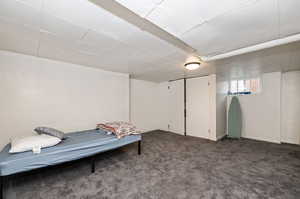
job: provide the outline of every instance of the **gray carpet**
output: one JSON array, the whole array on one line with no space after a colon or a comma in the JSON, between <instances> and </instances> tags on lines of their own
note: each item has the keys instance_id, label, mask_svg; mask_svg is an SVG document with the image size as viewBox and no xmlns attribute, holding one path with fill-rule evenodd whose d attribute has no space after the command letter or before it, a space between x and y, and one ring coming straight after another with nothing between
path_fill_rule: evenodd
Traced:
<instances>
[{"instance_id":1,"label":"gray carpet","mask_svg":"<svg viewBox=\"0 0 300 199\"><path fill-rule=\"evenodd\" d=\"M156 131L143 135L143 148L141 157L137 155L137 145L133 144L120 149L105 153L97 156L96 172L91 174L88 160L83 160L70 164L47 169L39 172L19 177L9 186L6 192L7 198L29 199L42 198L40 199L57 198L71 199L80 198L146 199L171 199L180 198L187 199L210 198L221 199L226 198L230 199L241 198L270 198L281 199L300 198L300 147L287 145L280 145L248 140L226 140L216 143L197 138L187 137L165 132Z\"/></svg>"}]
</instances>

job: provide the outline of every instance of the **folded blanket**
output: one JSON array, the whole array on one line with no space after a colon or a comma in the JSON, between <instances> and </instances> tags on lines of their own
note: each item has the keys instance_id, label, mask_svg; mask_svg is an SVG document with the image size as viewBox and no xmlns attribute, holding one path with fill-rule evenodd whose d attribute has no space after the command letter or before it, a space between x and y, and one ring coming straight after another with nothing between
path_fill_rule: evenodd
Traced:
<instances>
[{"instance_id":1,"label":"folded blanket","mask_svg":"<svg viewBox=\"0 0 300 199\"><path fill-rule=\"evenodd\" d=\"M119 138L121 138L128 135L135 134L139 134L142 132L138 130L137 131L136 125L135 127L132 123L126 122L122 122L118 121L120 122L113 122L103 123L97 124L97 128L98 128L107 132L110 132L114 134Z\"/></svg>"}]
</instances>

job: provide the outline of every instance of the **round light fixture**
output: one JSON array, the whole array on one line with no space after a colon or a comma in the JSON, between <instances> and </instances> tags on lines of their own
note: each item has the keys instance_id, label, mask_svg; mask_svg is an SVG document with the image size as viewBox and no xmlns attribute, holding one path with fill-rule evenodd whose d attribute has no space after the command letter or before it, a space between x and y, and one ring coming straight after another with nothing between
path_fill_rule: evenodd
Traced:
<instances>
[{"instance_id":1,"label":"round light fixture","mask_svg":"<svg viewBox=\"0 0 300 199\"><path fill-rule=\"evenodd\" d=\"M199 62L189 62L184 65L186 69L190 70L194 70L199 68L201 63Z\"/></svg>"}]
</instances>

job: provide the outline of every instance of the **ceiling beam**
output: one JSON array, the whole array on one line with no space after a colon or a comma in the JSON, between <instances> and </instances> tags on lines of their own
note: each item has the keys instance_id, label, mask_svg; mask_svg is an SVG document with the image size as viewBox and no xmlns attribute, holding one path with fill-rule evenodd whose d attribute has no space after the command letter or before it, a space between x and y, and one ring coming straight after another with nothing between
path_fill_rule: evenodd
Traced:
<instances>
[{"instance_id":1,"label":"ceiling beam","mask_svg":"<svg viewBox=\"0 0 300 199\"><path fill-rule=\"evenodd\" d=\"M202 60L206 62L222 59L231 57L248 53L257 51L274 47L287 44L294 42L300 41L300 34L296 34L296 35L289 36L284 38L277 39L266 42L251 46L243 48L228 52L210 57L201 57Z\"/></svg>"},{"instance_id":2,"label":"ceiling beam","mask_svg":"<svg viewBox=\"0 0 300 199\"><path fill-rule=\"evenodd\" d=\"M115 15L121 18L129 23L134 25L142 30L147 32L158 37L159 38L181 49L189 54L196 55L197 55L197 51L193 48L178 38L164 30L158 26L146 19L140 16L135 13L114 0L88 0L98 6Z\"/></svg>"}]
</instances>

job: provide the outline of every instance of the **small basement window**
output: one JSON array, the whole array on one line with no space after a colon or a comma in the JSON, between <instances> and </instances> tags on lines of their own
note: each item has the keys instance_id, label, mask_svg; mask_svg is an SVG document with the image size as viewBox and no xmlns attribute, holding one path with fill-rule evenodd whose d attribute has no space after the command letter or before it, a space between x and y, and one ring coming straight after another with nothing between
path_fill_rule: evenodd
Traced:
<instances>
[{"instance_id":1,"label":"small basement window","mask_svg":"<svg viewBox=\"0 0 300 199\"><path fill-rule=\"evenodd\" d=\"M229 95L252 94L259 93L261 90L261 83L260 78L254 78L254 79L236 80L231 80L230 83L230 88L228 93Z\"/></svg>"}]
</instances>

